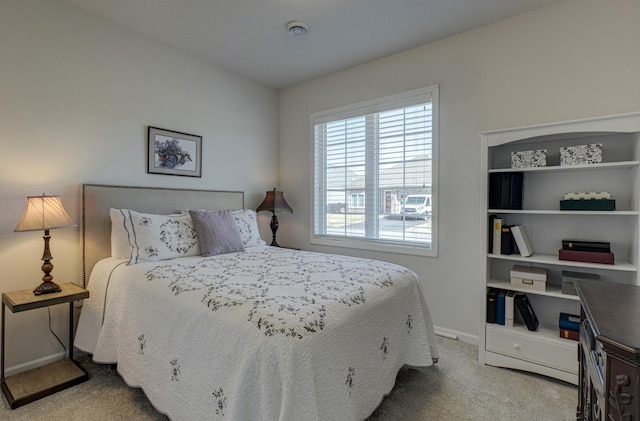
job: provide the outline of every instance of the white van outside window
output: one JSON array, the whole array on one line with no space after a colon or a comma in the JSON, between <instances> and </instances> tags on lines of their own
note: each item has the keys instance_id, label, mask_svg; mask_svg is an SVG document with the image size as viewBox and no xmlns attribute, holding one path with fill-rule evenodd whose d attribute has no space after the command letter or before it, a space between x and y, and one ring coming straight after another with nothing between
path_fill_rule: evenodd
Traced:
<instances>
[{"instance_id":1,"label":"white van outside window","mask_svg":"<svg viewBox=\"0 0 640 421\"><path fill-rule=\"evenodd\" d=\"M401 214L406 217L426 218L430 217L431 213L431 195L425 194L419 194L415 195L409 195L405 197L404 203L401 210Z\"/></svg>"}]
</instances>

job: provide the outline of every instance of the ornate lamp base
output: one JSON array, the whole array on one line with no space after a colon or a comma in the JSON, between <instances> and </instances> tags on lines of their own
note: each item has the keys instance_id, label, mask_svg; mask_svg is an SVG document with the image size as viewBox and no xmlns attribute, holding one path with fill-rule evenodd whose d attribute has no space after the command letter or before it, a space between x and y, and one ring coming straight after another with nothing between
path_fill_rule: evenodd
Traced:
<instances>
[{"instance_id":1,"label":"ornate lamp base","mask_svg":"<svg viewBox=\"0 0 640 421\"><path fill-rule=\"evenodd\" d=\"M60 292L61 290L60 286L54 282L50 281L47 281L43 282L37 287L32 291L36 295L48 294L51 293Z\"/></svg>"},{"instance_id":2,"label":"ornate lamp base","mask_svg":"<svg viewBox=\"0 0 640 421\"><path fill-rule=\"evenodd\" d=\"M43 237L44 241L43 263L40 269L44 272L43 281L33 292L35 295L39 295L60 292L61 288L57 284L52 281L53 277L51 274L54 266L51 262L52 258L49 245L50 237L48 228L46 229Z\"/></svg>"},{"instance_id":3,"label":"ornate lamp base","mask_svg":"<svg viewBox=\"0 0 640 421\"><path fill-rule=\"evenodd\" d=\"M270 227L272 232L272 242L269 246L280 247L276 240L276 232L279 226L279 224L277 216L275 212L276 211L272 212L272 218L270 223Z\"/></svg>"}]
</instances>

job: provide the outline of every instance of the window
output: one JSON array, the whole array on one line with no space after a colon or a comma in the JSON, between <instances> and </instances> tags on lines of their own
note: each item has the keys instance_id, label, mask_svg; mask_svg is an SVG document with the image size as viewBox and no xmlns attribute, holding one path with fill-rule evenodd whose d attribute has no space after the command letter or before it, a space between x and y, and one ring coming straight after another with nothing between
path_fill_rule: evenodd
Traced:
<instances>
[{"instance_id":1,"label":"window","mask_svg":"<svg viewBox=\"0 0 640 421\"><path fill-rule=\"evenodd\" d=\"M364 199L364 192L360 193L352 193L351 195L350 208L356 209L357 208L362 208L362 210L365 206Z\"/></svg>"},{"instance_id":2,"label":"window","mask_svg":"<svg viewBox=\"0 0 640 421\"><path fill-rule=\"evenodd\" d=\"M311 243L436 256L437 208L437 111L438 87L434 86L340 108L312 114L311 119L314 141L313 212L314 216Z\"/></svg>"}]
</instances>

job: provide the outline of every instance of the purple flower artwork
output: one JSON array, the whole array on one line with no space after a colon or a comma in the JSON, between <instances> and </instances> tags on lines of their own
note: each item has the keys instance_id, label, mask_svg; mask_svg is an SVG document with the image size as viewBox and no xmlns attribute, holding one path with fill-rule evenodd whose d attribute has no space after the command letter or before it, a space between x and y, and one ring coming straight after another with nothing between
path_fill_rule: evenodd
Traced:
<instances>
[{"instance_id":1,"label":"purple flower artwork","mask_svg":"<svg viewBox=\"0 0 640 421\"><path fill-rule=\"evenodd\" d=\"M147 172L158 174L176 175L196 177L201 177L202 145L202 138L201 136L178 132L149 126L148 131L148 159Z\"/></svg>"},{"instance_id":2,"label":"purple flower artwork","mask_svg":"<svg viewBox=\"0 0 640 421\"><path fill-rule=\"evenodd\" d=\"M155 140L155 152L157 155L161 166L163 167L172 169L178 166L184 165L187 162L192 162L192 159L189 153L183 150L178 139L173 138L163 141Z\"/></svg>"}]
</instances>

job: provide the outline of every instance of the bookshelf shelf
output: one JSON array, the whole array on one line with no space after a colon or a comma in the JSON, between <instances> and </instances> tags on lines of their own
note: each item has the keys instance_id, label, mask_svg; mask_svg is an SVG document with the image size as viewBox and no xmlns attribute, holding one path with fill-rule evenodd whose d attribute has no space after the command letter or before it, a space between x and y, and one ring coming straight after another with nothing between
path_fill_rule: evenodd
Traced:
<instances>
[{"instance_id":1,"label":"bookshelf shelf","mask_svg":"<svg viewBox=\"0 0 640 421\"><path fill-rule=\"evenodd\" d=\"M484 194L479 218L485 233L481 246L481 268L482 314L479 335L479 359L481 363L530 371L578 384L577 342L559 337L558 313L580 314L580 304L577 296L562 293L562 271L599 275L602 283L640 285L640 113L629 114L486 132L481 133L481 190ZM487 293L489 288L526 293L540 323L537 331L528 331L516 311L516 326L509 327L487 322ZM502 220L504 225L520 225L530 241L534 253L530 256L493 254L489 246L491 235L489 218L494 215ZM522 209L497 209L488 207L491 174L517 172L523 173ZM614 265L560 260L557 253L565 239L601 241L609 242L616 259ZM567 211L558 209L565 192L609 191L616 204L615 211ZM581 145L602 143L602 162L588 165L560 166L560 147ZM538 291L510 285L510 270L515 264L547 269L546 291ZM511 152L547 149L547 167L515 169L511 168Z\"/></svg>"},{"instance_id":2,"label":"bookshelf shelf","mask_svg":"<svg viewBox=\"0 0 640 421\"><path fill-rule=\"evenodd\" d=\"M640 215L640 211L581 211L559 210L536 210L532 209L524 210L500 209L489 209L488 214L511 214L518 215L516 214L527 215L551 215L574 216L627 216L636 217Z\"/></svg>"},{"instance_id":3,"label":"bookshelf shelf","mask_svg":"<svg viewBox=\"0 0 640 421\"><path fill-rule=\"evenodd\" d=\"M498 289L511 290L530 294L554 297L563 299L579 301L579 297L562 293L560 285L551 284L547 284L546 291L540 291L523 288L511 285L510 280L504 279L490 279L487 283L487 287L497 288ZM557 330L553 332L557 335Z\"/></svg>"},{"instance_id":4,"label":"bookshelf shelf","mask_svg":"<svg viewBox=\"0 0 640 421\"><path fill-rule=\"evenodd\" d=\"M517 169L509 168L497 168L488 170L489 173L511 172L515 171L522 172L548 172L546 173L559 172L587 171L616 169L628 169L640 166L640 161L620 161L618 162L609 162L593 164L558 166L547 166L543 167L521 168Z\"/></svg>"},{"instance_id":5,"label":"bookshelf shelf","mask_svg":"<svg viewBox=\"0 0 640 421\"><path fill-rule=\"evenodd\" d=\"M517 254L508 255L490 254L489 253L488 258L506 260L529 263L534 263L547 265L564 266L579 268L587 268L611 271L637 272L639 268L627 261L616 261L614 265L594 263L559 260L556 255L550 255L534 253L532 256L524 257Z\"/></svg>"}]
</instances>

